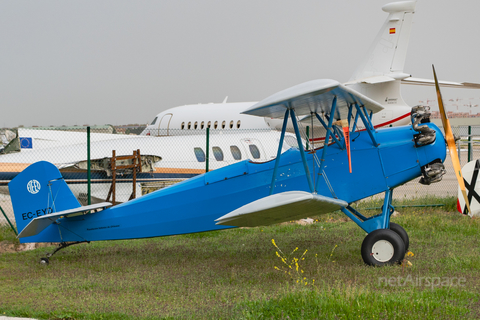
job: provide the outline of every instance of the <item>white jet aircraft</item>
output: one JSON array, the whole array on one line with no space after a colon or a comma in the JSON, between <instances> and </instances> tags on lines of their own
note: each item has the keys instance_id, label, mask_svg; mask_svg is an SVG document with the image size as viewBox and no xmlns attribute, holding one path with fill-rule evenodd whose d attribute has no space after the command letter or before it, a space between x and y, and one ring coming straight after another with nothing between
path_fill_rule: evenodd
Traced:
<instances>
[{"instance_id":1,"label":"white jet aircraft","mask_svg":"<svg viewBox=\"0 0 480 320\"><path fill-rule=\"evenodd\" d=\"M406 125L410 123L410 115L411 109L402 98L400 88L402 84L434 86L434 80L415 78L404 72L404 67L416 1L406 1L387 4L381 9L389 14L387 19L380 29L365 58L349 80L344 84L381 104L385 109L373 115L372 121L375 128L381 127ZM227 103L225 99L222 103L189 105L174 107L159 113L141 134L156 136L186 134L206 128L234 129L270 128L281 131L282 119L260 118L241 113L258 102ZM315 117L305 116L299 119L304 126L313 127L315 137L325 137L324 127ZM473 88L480 89L480 84L439 81L440 86L464 88ZM287 126L287 132L294 132L291 120Z\"/></svg>"}]
</instances>

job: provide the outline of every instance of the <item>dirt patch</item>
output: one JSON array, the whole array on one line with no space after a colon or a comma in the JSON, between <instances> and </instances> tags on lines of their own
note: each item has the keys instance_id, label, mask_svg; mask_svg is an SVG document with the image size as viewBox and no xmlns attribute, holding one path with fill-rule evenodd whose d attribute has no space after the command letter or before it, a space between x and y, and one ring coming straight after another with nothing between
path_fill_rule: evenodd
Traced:
<instances>
[{"instance_id":1,"label":"dirt patch","mask_svg":"<svg viewBox=\"0 0 480 320\"><path fill-rule=\"evenodd\" d=\"M48 247L53 245L55 244L47 243L31 243L23 244L13 243L7 240L5 240L0 242L0 254L5 253L12 253L26 251L33 250L42 247Z\"/></svg>"}]
</instances>

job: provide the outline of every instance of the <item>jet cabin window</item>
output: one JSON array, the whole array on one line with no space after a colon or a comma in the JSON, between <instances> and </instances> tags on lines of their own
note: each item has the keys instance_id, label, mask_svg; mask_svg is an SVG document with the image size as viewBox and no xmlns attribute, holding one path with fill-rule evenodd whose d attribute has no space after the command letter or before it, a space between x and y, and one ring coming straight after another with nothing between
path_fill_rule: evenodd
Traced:
<instances>
[{"instance_id":1,"label":"jet cabin window","mask_svg":"<svg viewBox=\"0 0 480 320\"><path fill-rule=\"evenodd\" d=\"M151 124L152 125L154 125L156 122L158 118L159 117L155 117Z\"/></svg>"},{"instance_id":2,"label":"jet cabin window","mask_svg":"<svg viewBox=\"0 0 480 320\"><path fill-rule=\"evenodd\" d=\"M230 129L233 129L234 123L233 119L230 123Z\"/></svg>"},{"instance_id":3,"label":"jet cabin window","mask_svg":"<svg viewBox=\"0 0 480 320\"><path fill-rule=\"evenodd\" d=\"M224 157L223 152L220 147L217 146L212 148L214 156L217 161L223 161Z\"/></svg>"},{"instance_id":4,"label":"jet cabin window","mask_svg":"<svg viewBox=\"0 0 480 320\"><path fill-rule=\"evenodd\" d=\"M195 122L194 127L194 129L197 129L198 123L199 122Z\"/></svg>"},{"instance_id":5,"label":"jet cabin window","mask_svg":"<svg viewBox=\"0 0 480 320\"><path fill-rule=\"evenodd\" d=\"M237 160L241 160L242 156L240 149L237 146L233 145L231 147L230 145L230 150L234 159Z\"/></svg>"},{"instance_id":6,"label":"jet cabin window","mask_svg":"<svg viewBox=\"0 0 480 320\"><path fill-rule=\"evenodd\" d=\"M241 121L239 119L237 122L237 129L239 129L241 125Z\"/></svg>"},{"instance_id":7,"label":"jet cabin window","mask_svg":"<svg viewBox=\"0 0 480 320\"><path fill-rule=\"evenodd\" d=\"M195 147L194 150L194 152L198 162L205 162L205 154L203 150L201 149L203 148Z\"/></svg>"},{"instance_id":8,"label":"jet cabin window","mask_svg":"<svg viewBox=\"0 0 480 320\"><path fill-rule=\"evenodd\" d=\"M209 121L207 125L207 128L211 128L211 121Z\"/></svg>"},{"instance_id":9,"label":"jet cabin window","mask_svg":"<svg viewBox=\"0 0 480 320\"><path fill-rule=\"evenodd\" d=\"M222 124L222 129L225 129L226 123L226 121L223 121Z\"/></svg>"},{"instance_id":10,"label":"jet cabin window","mask_svg":"<svg viewBox=\"0 0 480 320\"><path fill-rule=\"evenodd\" d=\"M201 128L199 129L204 129L204 121L202 121L201 124Z\"/></svg>"},{"instance_id":11,"label":"jet cabin window","mask_svg":"<svg viewBox=\"0 0 480 320\"><path fill-rule=\"evenodd\" d=\"M184 130L185 126L185 122L182 122L181 127L182 130Z\"/></svg>"},{"instance_id":12,"label":"jet cabin window","mask_svg":"<svg viewBox=\"0 0 480 320\"><path fill-rule=\"evenodd\" d=\"M188 126L187 129L190 130L191 128L191 122L188 122Z\"/></svg>"},{"instance_id":13,"label":"jet cabin window","mask_svg":"<svg viewBox=\"0 0 480 320\"><path fill-rule=\"evenodd\" d=\"M215 121L214 125L214 129L217 129L218 123L218 121Z\"/></svg>"},{"instance_id":14,"label":"jet cabin window","mask_svg":"<svg viewBox=\"0 0 480 320\"><path fill-rule=\"evenodd\" d=\"M250 153L251 153L253 158L255 159L259 159L260 157L260 152L258 148L255 144L250 144L249 147Z\"/></svg>"}]
</instances>

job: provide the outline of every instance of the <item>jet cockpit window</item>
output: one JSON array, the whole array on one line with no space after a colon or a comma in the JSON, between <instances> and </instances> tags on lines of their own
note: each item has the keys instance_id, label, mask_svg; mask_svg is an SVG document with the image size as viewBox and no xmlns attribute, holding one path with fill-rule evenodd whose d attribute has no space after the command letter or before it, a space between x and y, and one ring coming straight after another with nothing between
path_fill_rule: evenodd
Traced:
<instances>
[{"instance_id":1,"label":"jet cockpit window","mask_svg":"<svg viewBox=\"0 0 480 320\"><path fill-rule=\"evenodd\" d=\"M205 162L205 154L201 147L195 147L194 150L194 152L198 162Z\"/></svg>"},{"instance_id":2,"label":"jet cockpit window","mask_svg":"<svg viewBox=\"0 0 480 320\"><path fill-rule=\"evenodd\" d=\"M253 158L255 159L259 159L260 157L260 152L258 148L255 144L250 144L249 147L250 153L251 153Z\"/></svg>"},{"instance_id":3,"label":"jet cockpit window","mask_svg":"<svg viewBox=\"0 0 480 320\"><path fill-rule=\"evenodd\" d=\"M230 123L230 129L233 129L234 123L233 119Z\"/></svg>"},{"instance_id":4,"label":"jet cockpit window","mask_svg":"<svg viewBox=\"0 0 480 320\"><path fill-rule=\"evenodd\" d=\"M230 150L234 159L237 160L241 160L242 156L240 149L237 146L233 145L231 147L230 145Z\"/></svg>"},{"instance_id":5,"label":"jet cockpit window","mask_svg":"<svg viewBox=\"0 0 480 320\"><path fill-rule=\"evenodd\" d=\"M214 156L217 161L223 161L224 157L223 152L220 147L217 146L212 148Z\"/></svg>"},{"instance_id":6,"label":"jet cockpit window","mask_svg":"<svg viewBox=\"0 0 480 320\"><path fill-rule=\"evenodd\" d=\"M241 125L241 121L239 119L237 122L237 129L239 129Z\"/></svg>"},{"instance_id":7,"label":"jet cockpit window","mask_svg":"<svg viewBox=\"0 0 480 320\"><path fill-rule=\"evenodd\" d=\"M159 117L155 117L151 124L149 125L154 125L156 122L158 118Z\"/></svg>"}]
</instances>

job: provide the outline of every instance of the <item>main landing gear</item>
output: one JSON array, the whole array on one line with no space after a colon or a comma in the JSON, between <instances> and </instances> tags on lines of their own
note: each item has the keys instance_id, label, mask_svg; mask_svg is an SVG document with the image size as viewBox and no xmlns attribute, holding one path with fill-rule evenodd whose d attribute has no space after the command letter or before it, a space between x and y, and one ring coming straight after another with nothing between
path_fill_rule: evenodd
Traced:
<instances>
[{"instance_id":1,"label":"main landing gear","mask_svg":"<svg viewBox=\"0 0 480 320\"><path fill-rule=\"evenodd\" d=\"M393 265L391 264L401 263L409 247L409 238L407 232L398 224L390 222L390 217L394 210L392 204L391 206L393 190L388 189L385 194L384 204L382 208L382 213L371 217L366 217L350 206L341 209L348 216L368 234L363 241L361 249L361 254L364 261L367 265L376 266Z\"/></svg>"}]
</instances>

